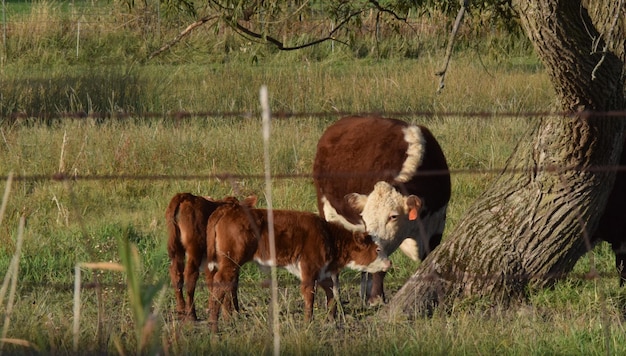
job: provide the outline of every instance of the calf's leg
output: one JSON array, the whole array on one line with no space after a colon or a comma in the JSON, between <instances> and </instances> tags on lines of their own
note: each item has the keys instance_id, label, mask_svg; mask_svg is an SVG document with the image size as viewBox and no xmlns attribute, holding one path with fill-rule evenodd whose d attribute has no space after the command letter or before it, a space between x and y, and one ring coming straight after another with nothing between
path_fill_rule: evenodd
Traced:
<instances>
[{"instance_id":1,"label":"calf's leg","mask_svg":"<svg viewBox=\"0 0 626 356\"><path fill-rule=\"evenodd\" d=\"M239 268L237 264L230 262L221 264L213 276L209 301L209 322L212 332L218 332L218 322L220 311L224 310L224 316L228 317L232 315L234 301L236 301L237 285L239 277ZM239 310L238 305L235 310Z\"/></svg>"},{"instance_id":2,"label":"calf's leg","mask_svg":"<svg viewBox=\"0 0 626 356\"><path fill-rule=\"evenodd\" d=\"M226 294L223 298L222 306L223 312L225 319L229 319L233 315L233 311L239 313L238 296L237 297L238 291L239 268L233 268L232 274L229 278L230 282L225 285Z\"/></svg>"},{"instance_id":3,"label":"calf's leg","mask_svg":"<svg viewBox=\"0 0 626 356\"><path fill-rule=\"evenodd\" d=\"M311 322L313 315L313 311L315 292L315 282L312 280L307 280L303 279L300 287L302 296L304 300L304 318L306 322Z\"/></svg>"},{"instance_id":4,"label":"calf's leg","mask_svg":"<svg viewBox=\"0 0 626 356\"><path fill-rule=\"evenodd\" d=\"M170 256L171 261L169 271L172 285L175 291L176 305L176 312L181 315L185 313L186 308L185 301L183 294L184 280L184 270L185 266L184 255L184 251L182 254L176 253Z\"/></svg>"},{"instance_id":5,"label":"calf's leg","mask_svg":"<svg viewBox=\"0 0 626 356\"><path fill-rule=\"evenodd\" d=\"M185 312L187 318L191 320L198 320L195 307L195 302L194 298L197 281L199 276L200 262L195 256L189 255L187 261L185 268L185 280L187 295L187 304Z\"/></svg>"},{"instance_id":6,"label":"calf's leg","mask_svg":"<svg viewBox=\"0 0 626 356\"><path fill-rule=\"evenodd\" d=\"M335 275L331 279L327 278L319 283L322 287L326 295L326 302L329 317L333 320L336 318L338 304L340 303L339 292L338 279Z\"/></svg>"},{"instance_id":7,"label":"calf's leg","mask_svg":"<svg viewBox=\"0 0 626 356\"><path fill-rule=\"evenodd\" d=\"M221 279L217 276L216 277L210 294L209 303L209 321L210 329L213 333L217 333L219 329L218 322L219 316L226 292L226 289L221 282L217 282Z\"/></svg>"},{"instance_id":8,"label":"calf's leg","mask_svg":"<svg viewBox=\"0 0 626 356\"><path fill-rule=\"evenodd\" d=\"M168 255L170 259L170 265L169 270L172 286L174 288L176 301L176 312L182 315L185 313L186 307L183 294L184 280L185 256L185 250L179 238L179 231L177 226L172 222L168 221L169 238L168 243Z\"/></svg>"}]
</instances>

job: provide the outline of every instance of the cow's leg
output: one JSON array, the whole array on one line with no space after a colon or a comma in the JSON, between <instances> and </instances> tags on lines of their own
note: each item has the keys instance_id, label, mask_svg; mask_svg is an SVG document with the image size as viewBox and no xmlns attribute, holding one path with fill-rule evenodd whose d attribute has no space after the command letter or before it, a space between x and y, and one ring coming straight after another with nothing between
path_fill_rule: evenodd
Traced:
<instances>
[{"instance_id":1,"label":"cow's leg","mask_svg":"<svg viewBox=\"0 0 626 356\"><path fill-rule=\"evenodd\" d=\"M236 311L239 311L237 295L237 289L239 277L239 264L234 260L226 257L219 262L217 270L209 273L211 281L211 293L209 307L210 323L212 327L216 324L219 316L221 310L225 319L229 319L233 313L233 306Z\"/></svg>"},{"instance_id":2,"label":"cow's leg","mask_svg":"<svg viewBox=\"0 0 626 356\"><path fill-rule=\"evenodd\" d=\"M233 308L235 312L239 312L238 297L237 295L238 291L239 269L238 267L230 268L228 279L230 282L226 283L225 287L227 292L222 303L223 313L225 319L230 319L233 313Z\"/></svg>"},{"instance_id":3,"label":"cow's leg","mask_svg":"<svg viewBox=\"0 0 626 356\"><path fill-rule=\"evenodd\" d=\"M384 289L383 282L386 272L379 272L371 274L372 277L371 288L368 300L368 305L373 306L385 303Z\"/></svg>"},{"instance_id":4,"label":"cow's leg","mask_svg":"<svg viewBox=\"0 0 626 356\"><path fill-rule=\"evenodd\" d=\"M620 242L612 244L613 250L615 255L616 267L620 275L620 280L619 284L622 288L626 283L626 241Z\"/></svg>"},{"instance_id":5,"label":"cow's leg","mask_svg":"<svg viewBox=\"0 0 626 356\"><path fill-rule=\"evenodd\" d=\"M183 315L186 308L183 294L184 280L185 256L185 249L180 240L180 231L178 225L170 218L167 223L168 231L168 243L167 247L170 264L169 271L172 285L175 291L176 305L176 312L181 315Z\"/></svg>"},{"instance_id":6,"label":"cow's leg","mask_svg":"<svg viewBox=\"0 0 626 356\"><path fill-rule=\"evenodd\" d=\"M187 261L184 274L185 274L185 280L187 295L187 304L185 312L187 319L193 320L197 320L194 297L195 293L196 285L199 275L200 262L195 256L189 255Z\"/></svg>"},{"instance_id":7,"label":"cow's leg","mask_svg":"<svg viewBox=\"0 0 626 356\"><path fill-rule=\"evenodd\" d=\"M326 297L326 304L328 312L329 317L334 320L337 314L337 306L340 302L338 288L338 279L333 274L332 279L325 279L319 283L323 289L325 293ZM336 285L335 278L337 283Z\"/></svg>"},{"instance_id":8,"label":"cow's leg","mask_svg":"<svg viewBox=\"0 0 626 356\"><path fill-rule=\"evenodd\" d=\"M234 311L238 313L240 312L240 310L238 298L238 290L239 272L237 272L236 278L234 283L231 289L231 293L232 305L234 307Z\"/></svg>"},{"instance_id":9,"label":"cow's leg","mask_svg":"<svg viewBox=\"0 0 626 356\"><path fill-rule=\"evenodd\" d=\"M304 313L305 321L308 322L312 320L313 315L313 311L315 292L315 282L311 279L306 279L303 275L303 279L301 283L301 288L300 286L302 296L304 300Z\"/></svg>"},{"instance_id":10,"label":"cow's leg","mask_svg":"<svg viewBox=\"0 0 626 356\"><path fill-rule=\"evenodd\" d=\"M172 251L170 254L170 259L171 259L169 271L172 285L175 291L176 305L176 313L183 315L186 309L184 296L183 295L184 279L185 257L184 250L181 254L179 251Z\"/></svg>"},{"instance_id":11,"label":"cow's leg","mask_svg":"<svg viewBox=\"0 0 626 356\"><path fill-rule=\"evenodd\" d=\"M361 276L360 295L361 297L363 302L365 303L369 300L371 288L372 286L372 277L370 273L365 272L361 272Z\"/></svg>"},{"instance_id":12,"label":"cow's leg","mask_svg":"<svg viewBox=\"0 0 626 356\"><path fill-rule=\"evenodd\" d=\"M222 308L221 307L224 301L224 297L227 291L225 284L228 282L223 280L220 271L215 274L214 278L212 290L209 300L209 320L210 330L215 333L219 332L218 331L218 321L220 312Z\"/></svg>"},{"instance_id":13,"label":"cow's leg","mask_svg":"<svg viewBox=\"0 0 626 356\"><path fill-rule=\"evenodd\" d=\"M366 304L370 306L374 306L385 303L383 280L386 273L384 272L370 273L362 272L361 277L361 296Z\"/></svg>"},{"instance_id":14,"label":"cow's leg","mask_svg":"<svg viewBox=\"0 0 626 356\"><path fill-rule=\"evenodd\" d=\"M208 265L205 269L205 279L208 292L209 296L209 302L211 297L213 293L214 280L216 272L217 272L217 268L209 268ZM207 308L210 308L210 302L207 304ZM210 314L210 309L207 309L207 314Z\"/></svg>"}]
</instances>

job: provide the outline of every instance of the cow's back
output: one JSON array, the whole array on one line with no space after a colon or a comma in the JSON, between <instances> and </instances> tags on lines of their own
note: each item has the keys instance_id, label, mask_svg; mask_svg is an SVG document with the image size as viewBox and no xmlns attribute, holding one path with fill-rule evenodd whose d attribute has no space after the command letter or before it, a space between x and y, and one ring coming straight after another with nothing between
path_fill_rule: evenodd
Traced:
<instances>
[{"instance_id":1,"label":"cow's back","mask_svg":"<svg viewBox=\"0 0 626 356\"><path fill-rule=\"evenodd\" d=\"M225 203L211 201L199 196L193 196L193 198L181 202L177 216L178 225L181 231L181 240L186 249L192 246L203 250L206 249L206 225L209 218L216 208Z\"/></svg>"},{"instance_id":2,"label":"cow's back","mask_svg":"<svg viewBox=\"0 0 626 356\"><path fill-rule=\"evenodd\" d=\"M251 260L257 249L260 231L265 227L262 221L258 219L257 209L253 209L249 207L236 204L225 204L216 209L209 219L207 225L207 260L211 263L215 263L218 258L217 254L222 254L231 258L236 262L242 264Z\"/></svg>"},{"instance_id":3,"label":"cow's back","mask_svg":"<svg viewBox=\"0 0 626 356\"><path fill-rule=\"evenodd\" d=\"M319 214L329 219L329 213L324 211L324 198L330 203L337 213L356 226L361 220L359 214L349 206L344 197L349 193L369 194L377 181L386 181L393 185L404 195L413 194L422 198L425 204L421 212L437 211L446 206L451 194L450 179L447 163L442 149L429 130L422 126L412 126L401 120L376 117L345 117L328 127L319 140L313 168ZM416 135L407 137L405 133L410 127ZM411 155L414 162L405 162ZM407 139L414 141L410 147Z\"/></svg>"},{"instance_id":4,"label":"cow's back","mask_svg":"<svg viewBox=\"0 0 626 356\"><path fill-rule=\"evenodd\" d=\"M273 210L274 236L276 244L277 260L279 266L284 266L295 263L304 257L309 264L313 260L322 265L328 261L335 252L331 250L334 246L332 238L325 227L325 222L316 213L282 210ZM267 210L259 209L256 212L260 221L263 221L262 235L255 258L261 261L268 261L270 256L269 243L269 236L267 226Z\"/></svg>"}]
</instances>

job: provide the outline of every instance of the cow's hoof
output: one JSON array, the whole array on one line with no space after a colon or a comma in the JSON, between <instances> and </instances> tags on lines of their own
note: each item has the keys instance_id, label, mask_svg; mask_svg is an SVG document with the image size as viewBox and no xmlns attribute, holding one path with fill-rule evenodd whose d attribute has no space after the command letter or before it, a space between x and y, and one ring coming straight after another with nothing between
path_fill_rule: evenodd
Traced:
<instances>
[{"instance_id":1,"label":"cow's hoof","mask_svg":"<svg viewBox=\"0 0 626 356\"><path fill-rule=\"evenodd\" d=\"M376 307L381 306L385 304L384 298L380 296L377 297L371 298L370 298L367 303L368 307Z\"/></svg>"}]
</instances>

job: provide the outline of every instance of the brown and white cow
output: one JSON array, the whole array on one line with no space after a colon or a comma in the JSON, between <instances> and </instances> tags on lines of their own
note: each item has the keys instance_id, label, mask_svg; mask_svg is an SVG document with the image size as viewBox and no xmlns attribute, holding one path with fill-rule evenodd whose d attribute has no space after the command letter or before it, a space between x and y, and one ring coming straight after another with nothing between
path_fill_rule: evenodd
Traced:
<instances>
[{"instance_id":1,"label":"brown and white cow","mask_svg":"<svg viewBox=\"0 0 626 356\"><path fill-rule=\"evenodd\" d=\"M168 254L171 262L169 270L172 283L175 290L177 312L184 315L190 319L197 320L194 298L196 284L201 266L206 256L206 225L209 218L216 208L225 204L240 204L236 197L226 197L221 200L212 200L211 198L198 196L188 193L178 193L172 197L165 213L168 232ZM241 204L252 207L256 204L257 197L249 196ZM187 304L182 291L185 283L187 287Z\"/></svg>"},{"instance_id":2,"label":"brown and white cow","mask_svg":"<svg viewBox=\"0 0 626 356\"><path fill-rule=\"evenodd\" d=\"M325 221L315 213L280 210L273 210L273 229L275 238L276 266L285 268L301 280L300 290L305 303L304 311L306 320L311 320L316 285L321 285L325 292L331 315L335 315L339 292L338 275L342 268L347 267L360 271L372 272L385 271L390 267L391 263L367 233L349 231L339 224ZM221 308L228 315L234 310L239 311L237 295L239 272L242 265L253 260L263 266L271 266L267 209L252 209L235 205L219 207L209 219L207 226L207 255L209 274L212 274L211 295L209 305L210 321L213 331L217 331L217 324Z\"/></svg>"},{"instance_id":3,"label":"brown and white cow","mask_svg":"<svg viewBox=\"0 0 626 356\"><path fill-rule=\"evenodd\" d=\"M319 140L313 168L319 214L329 221L338 221L351 229L366 230L389 256L398 247L413 260L422 259L440 243L445 223L447 207L451 192L450 174L443 151L431 132L423 126L410 125L403 121L389 118L352 116L342 118L327 128ZM383 272L370 276L362 274L361 295L370 303L384 301ZM423 204L419 218L414 213L414 197L419 197Z\"/></svg>"}]
</instances>

